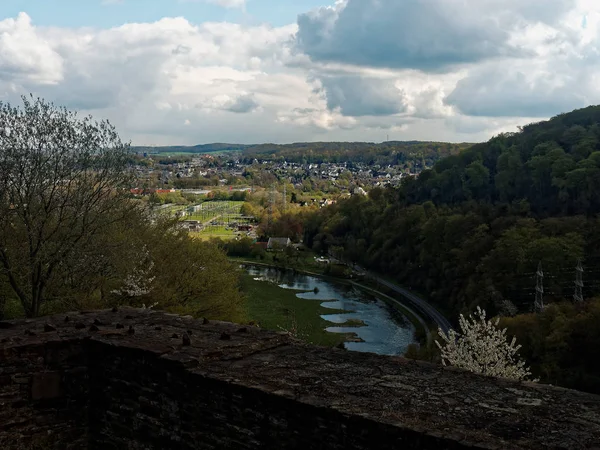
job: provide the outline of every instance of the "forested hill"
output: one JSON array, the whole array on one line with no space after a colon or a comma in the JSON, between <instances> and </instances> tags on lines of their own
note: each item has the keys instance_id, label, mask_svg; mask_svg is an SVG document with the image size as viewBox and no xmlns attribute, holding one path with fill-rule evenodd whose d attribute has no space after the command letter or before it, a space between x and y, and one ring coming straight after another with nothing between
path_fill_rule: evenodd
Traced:
<instances>
[{"instance_id":1,"label":"forested hill","mask_svg":"<svg viewBox=\"0 0 600 450\"><path fill-rule=\"evenodd\" d=\"M594 214L600 211L600 106L593 106L554 117L548 121L527 125L518 133L500 135L483 144L477 144L458 154L439 161L431 171L426 171L412 184L405 187L404 192L409 203L418 203L430 200L437 204L457 204L472 199L479 201L509 203L519 200L527 200L532 211L541 217L553 215Z\"/></svg>"},{"instance_id":2,"label":"forested hill","mask_svg":"<svg viewBox=\"0 0 600 450\"><path fill-rule=\"evenodd\" d=\"M393 276L399 281L420 288L453 318L479 304L494 312L512 310L514 304L522 311L532 311L535 291L535 273L540 260L545 271L546 301L572 297L574 293L574 274L578 258L584 258L586 288L583 294L590 295L600 292L600 223L596 216L600 209L600 107L595 106L558 116L548 121L525 126L519 133L501 135L436 162L433 169L424 171L417 179L407 178L399 190L373 191L369 199L354 197L321 213L307 224L306 239L317 248L328 249L334 247L346 257Z\"/></svg>"},{"instance_id":3,"label":"forested hill","mask_svg":"<svg viewBox=\"0 0 600 450\"><path fill-rule=\"evenodd\" d=\"M321 210L305 222L305 243L318 251L329 251L345 259L358 262L422 293L456 323L459 313L471 313L479 304L491 315L514 316L504 321L523 346L521 353L544 382L600 393L600 300L593 300L600 292L600 107L595 106L554 117L550 121L527 125L519 133L502 135L442 160L415 179L410 178L398 189L373 189L368 197L356 196ZM538 280L543 288L544 312L533 314ZM580 292L576 287L577 272L584 284ZM543 278L535 275L541 262ZM583 272L575 270L581 260Z\"/></svg>"},{"instance_id":4,"label":"forested hill","mask_svg":"<svg viewBox=\"0 0 600 450\"><path fill-rule=\"evenodd\" d=\"M250 145L217 143L186 147L182 146L156 147L131 147L134 152L163 153L182 153L201 154L219 152L239 152L242 158L249 159L257 158L295 162L319 163L326 162L361 162L369 164L400 164L407 160L420 160L429 167L440 158L458 153L473 144L462 143L458 144L438 142L403 141L390 141L382 143L348 142L315 142L284 144L256 144Z\"/></svg>"}]
</instances>

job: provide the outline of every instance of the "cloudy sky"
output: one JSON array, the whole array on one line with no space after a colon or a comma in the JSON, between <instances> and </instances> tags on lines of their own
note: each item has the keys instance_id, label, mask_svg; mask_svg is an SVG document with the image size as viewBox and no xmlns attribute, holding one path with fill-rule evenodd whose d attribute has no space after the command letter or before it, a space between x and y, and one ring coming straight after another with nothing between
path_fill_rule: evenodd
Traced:
<instances>
[{"instance_id":1,"label":"cloudy sky","mask_svg":"<svg viewBox=\"0 0 600 450\"><path fill-rule=\"evenodd\" d=\"M30 93L113 122L124 139L139 145L172 145L217 142L262 143L328 140L359 141L405 140L482 141L502 131L515 131L517 126L600 102L600 0L49 0L0 0L0 99L17 103L20 95Z\"/></svg>"}]
</instances>

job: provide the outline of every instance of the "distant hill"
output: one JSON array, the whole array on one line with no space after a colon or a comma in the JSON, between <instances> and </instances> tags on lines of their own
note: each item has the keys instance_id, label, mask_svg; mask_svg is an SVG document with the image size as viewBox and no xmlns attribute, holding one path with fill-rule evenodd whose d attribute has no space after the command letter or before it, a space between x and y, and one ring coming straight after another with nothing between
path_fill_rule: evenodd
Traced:
<instances>
[{"instance_id":1,"label":"distant hill","mask_svg":"<svg viewBox=\"0 0 600 450\"><path fill-rule=\"evenodd\" d=\"M146 152L151 154L156 153L185 153L200 154L231 151L241 151L249 145L239 144L217 143L211 143L209 144L203 144L192 146L132 146L131 149L136 152Z\"/></svg>"},{"instance_id":2,"label":"distant hill","mask_svg":"<svg viewBox=\"0 0 600 450\"><path fill-rule=\"evenodd\" d=\"M311 163L332 162L359 162L375 164L397 164L407 160L420 160L428 166L443 157L457 154L474 144L466 143L427 142L417 141L389 141L381 143L357 142L305 142L285 144L241 144L215 143L192 146L132 147L133 151L166 154L170 153L179 154L183 153L200 154L223 152L240 152L242 158L263 158L285 160L293 162L307 162Z\"/></svg>"}]
</instances>

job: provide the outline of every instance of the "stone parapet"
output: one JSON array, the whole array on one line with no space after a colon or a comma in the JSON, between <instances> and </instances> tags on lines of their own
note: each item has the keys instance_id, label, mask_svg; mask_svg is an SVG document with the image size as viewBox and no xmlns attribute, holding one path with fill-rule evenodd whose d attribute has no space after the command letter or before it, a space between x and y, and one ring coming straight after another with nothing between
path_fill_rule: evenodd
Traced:
<instances>
[{"instance_id":1,"label":"stone parapet","mask_svg":"<svg viewBox=\"0 0 600 450\"><path fill-rule=\"evenodd\" d=\"M66 314L32 320L0 323L0 448L183 449L447 449L484 448L489 449L600 448L600 396L550 386L489 378L461 371L404 359L304 345L286 335L228 323L198 320L149 310L123 309Z\"/></svg>"}]
</instances>

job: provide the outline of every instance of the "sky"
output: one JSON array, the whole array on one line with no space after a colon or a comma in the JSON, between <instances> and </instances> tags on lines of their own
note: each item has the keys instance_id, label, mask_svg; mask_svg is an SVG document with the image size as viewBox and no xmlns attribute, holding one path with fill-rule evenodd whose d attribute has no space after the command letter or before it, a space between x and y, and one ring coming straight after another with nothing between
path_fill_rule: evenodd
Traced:
<instances>
[{"instance_id":1,"label":"sky","mask_svg":"<svg viewBox=\"0 0 600 450\"><path fill-rule=\"evenodd\" d=\"M460 142L482 142L499 133L517 131L517 127L600 102L600 0L116 0L0 0L0 100L18 104L22 95L32 94L87 115L112 121L123 139L135 145L191 145L214 142L242 143L334 141L430 140Z\"/></svg>"}]
</instances>

